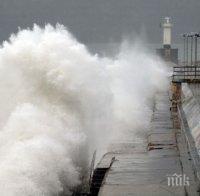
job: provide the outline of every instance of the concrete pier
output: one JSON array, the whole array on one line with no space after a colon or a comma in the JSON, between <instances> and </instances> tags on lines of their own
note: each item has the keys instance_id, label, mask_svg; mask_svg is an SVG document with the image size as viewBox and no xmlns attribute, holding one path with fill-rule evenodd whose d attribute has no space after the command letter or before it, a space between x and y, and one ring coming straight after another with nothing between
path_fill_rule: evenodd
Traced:
<instances>
[{"instance_id":1,"label":"concrete pier","mask_svg":"<svg viewBox=\"0 0 200 196\"><path fill-rule=\"evenodd\" d=\"M169 93L168 91L164 92L160 92L156 94L154 102L155 103L151 123L150 129L146 138L138 143L134 142L130 142L130 139L126 142L115 144L116 148L111 149L101 160L95 169L92 181L91 192L92 195L108 196L162 196L186 196L195 196L199 195L199 182L197 177L195 174L190 153L188 147L187 140L182 129L177 129L174 125L170 109L171 105Z\"/></svg>"}]
</instances>

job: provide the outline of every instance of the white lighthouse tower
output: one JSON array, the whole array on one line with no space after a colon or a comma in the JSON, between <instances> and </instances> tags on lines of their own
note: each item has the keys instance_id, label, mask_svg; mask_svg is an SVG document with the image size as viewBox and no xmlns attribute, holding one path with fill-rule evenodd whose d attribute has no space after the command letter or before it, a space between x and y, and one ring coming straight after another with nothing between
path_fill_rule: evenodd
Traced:
<instances>
[{"instance_id":1,"label":"white lighthouse tower","mask_svg":"<svg viewBox=\"0 0 200 196\"><path fill-rule=\"evenodd\" d=\"M176 64L178 64L178 49L176 48L172 48L172 30L172 25L173 27L172 21L170 17L165 17L162 19L161 26L163 29L163 47L156 50L157 55L158 55L164 59L164 60L168 62L172 62Z\"/></svg>"},{"instance_id":2,"label":"white lighthouse tower","mask_svg":"<svg viewBox=\"0 0 200 196\"><path fill-rule=\"evenodd\" d=\"M172 25L171 18L169 17L165 17L161 25L162 25L163 29L163 44L164 48L171 48L171 33Z\"/></svg>"}]
</instances>

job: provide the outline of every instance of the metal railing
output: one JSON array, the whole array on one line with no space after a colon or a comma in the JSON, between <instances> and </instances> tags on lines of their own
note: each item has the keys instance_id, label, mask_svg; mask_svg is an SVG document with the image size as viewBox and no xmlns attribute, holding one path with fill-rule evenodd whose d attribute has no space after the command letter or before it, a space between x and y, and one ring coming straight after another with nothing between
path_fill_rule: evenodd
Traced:
<instances>
[{"instance_id":1,"label":"metal railing","mask_svg":"<svg viewBox=\"0 0 200 196\"><path fill-rule=\"evenodd\" d=\"M177 66L173 68L173 72L172 81L175 82L200 82L200 66Z\"/></svg>"}]
</instances>

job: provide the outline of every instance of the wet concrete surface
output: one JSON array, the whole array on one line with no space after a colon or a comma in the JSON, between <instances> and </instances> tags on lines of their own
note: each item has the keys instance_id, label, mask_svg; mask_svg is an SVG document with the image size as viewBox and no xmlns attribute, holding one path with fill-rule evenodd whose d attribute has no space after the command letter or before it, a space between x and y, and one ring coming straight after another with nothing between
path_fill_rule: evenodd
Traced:
<instances>
[{"instance_id":1,"label":"wet concrete surface","mask_svg":"<svg viewBox=\"0 0 200 196\"><path fill-rule=\"evenodd\" d=\"M114 160L110 168L106 174L99 192L99 196L127 196L131 195L136 196L172 196L185 196L183 195L194 196L199 195L198 191L198 183L193 170L188 152L187 146L184 135L178 130L173 129L171 113L170 112L170 100L168 92L160 92L155 97L155 104L154 111L152 115L151 125L147 137L145 137L143 141L138 142L130 142L130 137L127 141L120 142L113 144L109 152L104 155L97 167L100 168L109 167L111 160ZM168 177L175 174L188 176L189 180L189 186L178 185L173 186L169 186L168 181Z\"/></svg>"}]
</instances>

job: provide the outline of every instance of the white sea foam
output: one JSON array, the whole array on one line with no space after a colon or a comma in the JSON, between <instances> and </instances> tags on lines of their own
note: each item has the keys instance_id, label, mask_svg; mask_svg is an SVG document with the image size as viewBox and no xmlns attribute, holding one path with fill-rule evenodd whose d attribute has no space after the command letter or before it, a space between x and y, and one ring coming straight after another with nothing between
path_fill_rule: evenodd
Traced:
<instances>
[{"instance_id":1,"label":"white sea foam","mask_svg":"<svg viewBox=\"0 0 200 196\"><path fill-rule=\"evenodd\" d=\"M0 196L40 196L53 196L63 192L70 195L72 188L80 183L80 175L87 167L93 151L97 149L100 157L112 139L123 135L126 130L136 132L147 127L151 113L150 101L156 91L166 87L166 71L163 63L147 52L137 44L133 46L123 45L120 53L113 59L103 58L90 54L85 46L81 44L61 25L54 27L47 25L44 29L35 25L33 29L21 30L10 38L9 42L4 42L0 50L0 130Z\"/></svg>"}]
</instances>

